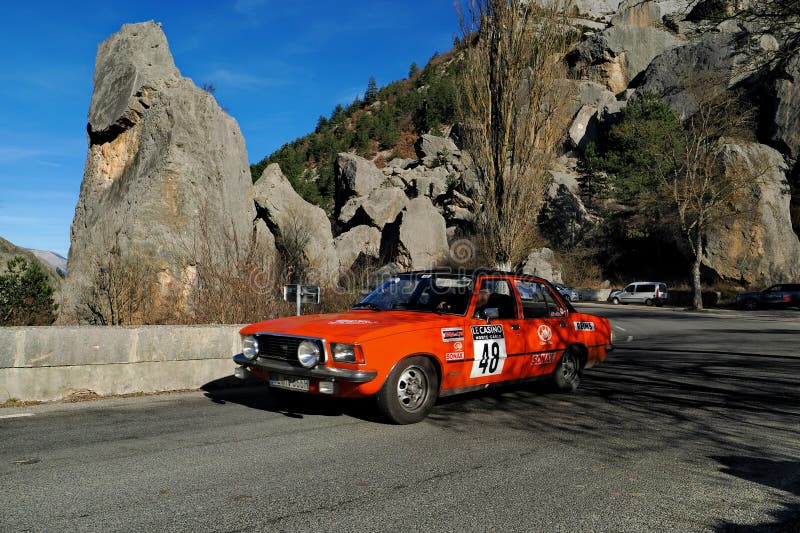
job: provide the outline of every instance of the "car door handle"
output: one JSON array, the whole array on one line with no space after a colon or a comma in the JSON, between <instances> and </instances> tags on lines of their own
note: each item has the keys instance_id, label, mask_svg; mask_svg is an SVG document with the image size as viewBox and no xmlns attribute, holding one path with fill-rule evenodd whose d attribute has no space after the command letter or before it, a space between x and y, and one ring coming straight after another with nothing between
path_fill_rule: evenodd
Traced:
<instances>
[{"instance_id":1,"label":"car door handle","mask_svg":"<svg viewBox=\"0 0 800 533\"><path fill-rule=\"evenodd\" d=\"M511 324L511 329L516 331L520 329L520 326L517 324Z\"/></svg>"},{"instance_id":2,"label":"car door handle","mask_svg":"<svg viewBox=\"0 0 800 533\"><path fill-rule=\"evenodd\" d=\"M565 321L561 321L559 324L560 327L567 327L567 323Z\"/></svg>"}]
</instances>

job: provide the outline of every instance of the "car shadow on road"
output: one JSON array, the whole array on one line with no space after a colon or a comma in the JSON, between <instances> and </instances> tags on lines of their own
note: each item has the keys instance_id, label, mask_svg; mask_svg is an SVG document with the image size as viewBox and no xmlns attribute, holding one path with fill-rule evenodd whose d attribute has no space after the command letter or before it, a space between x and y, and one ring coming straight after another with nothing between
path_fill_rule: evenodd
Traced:
<instances>
[{"instance_id":1,"label":"car shadow on road","mask_svg":"<svg viewBox=\"0 0 800 533\"><path fill-rule=\"evenodd\" d=\"M289 418L303 419L307 416L327 417L346 416L366 421L377 422L384 422L376 408L374 402L318 396L272 389L262 382L254 378L244 381L230 376L207 383L201 387L208 399L222 405L229 403L235 404L258 410L282 414Z\"/></svg>"}]
</instances>

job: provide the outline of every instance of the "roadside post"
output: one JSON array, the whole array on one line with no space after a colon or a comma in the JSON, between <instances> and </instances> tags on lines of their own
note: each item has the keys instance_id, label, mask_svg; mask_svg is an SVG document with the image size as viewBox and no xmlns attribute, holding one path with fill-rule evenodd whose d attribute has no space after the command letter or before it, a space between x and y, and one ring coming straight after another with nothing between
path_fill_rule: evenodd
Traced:
<instances>
[{"instance_id":1,"label":"roadside post","mask_svg":"<svg viewBox=\"0 0 800 533\"><path fill-rule=\"evenodd\" d=\"M296 303L296 315L301 316L301 304L319 304L321 300L321 291L319 286L313 285L288 284L283 287L283 297L285 301Z\"/></svg>"}]
</instances>

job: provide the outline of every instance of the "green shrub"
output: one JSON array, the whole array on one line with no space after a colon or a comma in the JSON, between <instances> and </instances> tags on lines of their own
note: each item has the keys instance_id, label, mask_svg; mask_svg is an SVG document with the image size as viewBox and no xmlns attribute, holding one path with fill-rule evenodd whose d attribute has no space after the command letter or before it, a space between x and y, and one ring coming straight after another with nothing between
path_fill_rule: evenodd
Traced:
<instances>
[{"instance_id":1,"label":"green shrub","mask_svg":"<svg viewBox=\"0 0 800 533\"><path fill-rule=\"evenodd\" d=\"M49 325L54 322L57 307L53 299L53 289L50 285L46 275L38 263L34 261L30 262L22 256L17 256L8 261L6 273L0 275L0 326L30 326Z\"/></svg>"}]
</instances>

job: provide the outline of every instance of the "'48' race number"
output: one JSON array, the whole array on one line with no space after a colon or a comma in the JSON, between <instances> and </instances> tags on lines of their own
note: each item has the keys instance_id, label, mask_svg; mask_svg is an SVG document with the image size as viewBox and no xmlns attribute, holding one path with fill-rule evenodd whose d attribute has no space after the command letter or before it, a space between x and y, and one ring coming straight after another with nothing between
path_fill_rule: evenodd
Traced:
<instances>
[{"instance_id":1,"label":"'48' race number","mask_svg":"<svg viewBox=\"0 0 800 533\"><path fill-rule=\"evenodd\" d=\"M499 374L502 372L506 356L506 348L502 325L483 325L471 327L474 344L474 359L470 377L475 378Z\"/></svg>"}]
</instances>

